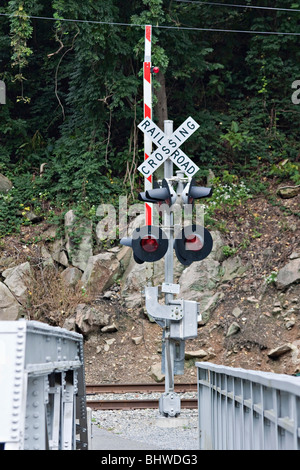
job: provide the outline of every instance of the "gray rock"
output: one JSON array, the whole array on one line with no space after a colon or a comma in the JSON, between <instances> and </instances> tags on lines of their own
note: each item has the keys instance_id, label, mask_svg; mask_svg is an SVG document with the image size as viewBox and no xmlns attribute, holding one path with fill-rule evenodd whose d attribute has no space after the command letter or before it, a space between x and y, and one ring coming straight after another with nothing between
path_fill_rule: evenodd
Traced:
<instances>
[{"instance_id":1,"label":"gray rock","mask_svg":"<svg viewBox=\"0 0 300 470\"><path fill-rule=\"evenodd\" d=\"M93 255L92 246L92 222L86 219L78 219L74 213L72 209L65 214L65 224L66 244L66 248L68 256L71 261L73 265L84 271L87 265L89 258Z\"/></svg>"},{"instance_id":2,"label":"gray rock","mask_svg":"<svg viewBox=\"0 0 300 470\"><path fill-rule=\"evenodd\" d=\"M55 261L63 266L68 267L69 265L69 261L66 252L64 248L64 243L62 239L58 239L53 242L53 243L49 245L49 250L54 261Z\"/></svg>"},{"instance_id":3,"label":"gray rock","mask_svg":"<svg viewBox=\"0 0 300 470\"><path fill-rule=\"evenodd\" d=\"M66 286L68 286L75 287L78 282L81 278L82 277L82 273L81 270L75 267L67 267L61 274L61 276Z\"/></svg>"},{"instance_id":4,"label":"gray rock","mask_svg":"<svg viewBox=\"0 0 300 470\"><path fill-rule=\"evenodd\" d=\"M212 251L209 256L210 259L213 259L217 261L222 262L225 258L223 251L223 247L225 244L224 240L223 240L220 232L218 231L211 231L211 233L213 240L213 247Z\"/></svg>"},{"instance_id":5,"label":"gray rock","mask_svg":"<svg viewBox=\"0 0 300 470\"><path fill-rule=\"evenodd\" d=\"M247 271L248 267L242 264L242 262L239 256L235 256L237 257L230 257L225 260L222 264L222 268L223 272L222 280L223 282L230 281L236 278L241 277L242 277L245 272Z\"/></svg>"},{"instance_id":6,"label":"gray rock","mask_svg":"<svg viewBox=\"0 0 300 470\"><path fill-rule=\"evenodd\" d=\"M224 295L224 293L220 292L212 293L208 291L209 292L204 292L202 296L198 299L200 311L202 318L201 322L199 323L202 325L207 323L210 318L211 313L213 312L219 302L223 299Z\"/></svg>"},{"instance_id":7,"label":"gray rock","mask_svg":"<svg viewBox=\"0 0 300 470\"><path fill-rule=\"evenodd\" d=\"M132 258L132 248L127 246L123 246L117 253L116 256L120 264L120 265L122 272L125 272L129 265Z\"/></svg>"},{"instance_id":8,"label":"gray rock","mask_svg":"<svg viewBox=\"0 0 300 470\"><path fill-rule=\"evenodd\" d=\"M288 320L285 326L287 330L289 330L294 327L295 323L295 320L291 319L292 320Z\"/></svg>"},{"instance_id":9,"label":"gray rock","mask_svg":"<svg viewBox=\"0 0 300 470\"><path fill-rule=\"evenodd\" d=\"M6 269L2 274L5 279L4 283L5 283L19 303L25 304L27 300L28 287L30 283L30 277L31 271L29 262L24 262L26 263L10 268Z\"/></svg>"},{"instance_id":10,"label":"gray rock","mask_svg":"<svg viewBox=\"0 0 300 470\"><path fill-rule=\"evenodd\" d=\"M110 324L101 328L101 332L103 333L107 333L116 332L118 330L116 325L114 324L116 323L111 323L113 324Z\"/></svg>"},{"instance_id":11,"label":"gray rock","mask_svg":"<svg viewBox=\"0 0 300 470\"><path fill-rule=\"evenodd\" d=\"M300 185L293 187L283 187L278 189L277 194L282 198L292 198L300 194Z\"/></svg>"},{"instance_id":12,"label":"gray rock","mask_svg":"<svg viewBox=\"0 0 300 470\"><path fill-rule=\"evenodd\" d=\"M158 285L162 283L165 277L164 270L164 258L154 263L137 264L132 257L129 264L121 279L121 294L128 308L134 308L145 302L142 296L144 286L151 285ZM176 282L184 267L174 258L174 278Z\"/></svg>"},{"instance_id":13,"label":"gray rock","mask_svg":"<svg viewBox=\"0 0 300 470\"><path fill-rule=\"evenodd\" d=\"M88 335L94 332L99 330L103 327L109 324L110 319L108 314L102 312L98 309L85 304L79 304L76 308L76 325L80 331L84 335Z\"/></svg>"},{"instance_id":14,"label":"gray rock","mask_svg":"<svg viewBox=\"0 0 300 470\"><path fill-rule=\"evenodd\" d=\"M54 262L51 255L47 249L44 245L42 245L40 250L42 261L43 266L45 267L49 266L54 267Z\"/></svg>"},{"instance_id":15,"label":"gray rock","mask_svg":"<svg viewBox=\"0 0 300 470\"><path fill-rule=\"evenodd\" d=\"M281 307L274 307L272 311L272 314L276 316L277 315L281 314L282 310L281 311Z\"/></svg>"},{"instance_id":16,"label":"gray rock","mask_svg":"<svg viewBox=\"0 0 300 470\"><path fill-rule=\"evenodd\" d=\"M156 363L152 365L150 369L150 376L157 382L163 382L165 378L164 374L162 374L161 369L161 365L160 363Z\"/></svg>"},{"instance_id":17,"label":"gray rock","mask_svg":"<svg viewBox=\"0 0 300 470\"><path fill-rule=\"evenodd\" d=\"M184 270L179 280L180 286L180 296L186 300L196 300L201 297L201 292L210 291L216 288L220 280L220 266L219 262L208 257L202 261L196 262L193 263Z\"/></svg>"},{"instance_id":18,"label":"gray rock","mask_svg":"<svg viewBox=\"0 0 300 470\"><path fill-rule=\"evenodd\" d=\"M200 349L201 350L191 351L185 351L185 359L192 359L197 358L202 359L208 356L209 355L207 351Z\"/></svg>"},{"instance_id":19,"label":"gray rock","mask_svg":"<svg viewBox=\"0 0 300 470\"><path fill-rule=\"evenodd\" d=\"M106 291L103 295L103 299L108 300L110 300L113 296L113 291Z\"/></svg>"},{"instance_id":20,"label":"gray rock","mask_svg":"<svg viewBox=\"0 0 300 470\"><path fill-rule=\"evenodd\" d=\"M273 358L277 358L286 353L291 351L293 348L291 344L287 343L271 350L268 354L268 357Z\"/></svg>"},{"instance_id":21,"label":"gray rock","mask_svg":"<svg viewBox=\"0 0 300 470\"><path fill-rule=\"evenodd\" d=\"M239 307L235 307L232 312L232 313L236 318L240 318L239 317L242 313L242 311Z\"/></svg>"},{"instance_id":22,"label":"gray rock","mask_svg":"<svg viewBox=\"0 0 300 470\"><path fill-rule=\"evenodd\" d=\"M76 318L74 317L70 317L66 319L63 325L63 328L67 329L69 331L75 331L76 329Z\"/></svg>"},{"instance_id":23,"label":"gray rock","mask_svg":"<svg viewBox=\"0 0 300 470\"><path fill-rule=\"evenodd\" d=\"M29 221L33 223L37 223L43 220L44 217L42 216L36 215L34 212L30 211L26 213L26 217Z\"/></svg>"},{"instance_id":24,"label":"gray rock","mask_svg":"<svg viewBox=\"0 0 300 470\"><path fill-rule=\"evenodd\" d=\"M6 177L2 174L0 172L0 193L7 193L12 187L13 186L11 181Z\"/></svg>"},{"instance_id":25,"label":"gray rock","mask_svg":"<svg viewBox=\"0 0 300 470\"><path fill-rule=\"evenodd\" d=\"M141 344L141 343L143 339L143 337L141 336L137 336L139 337L132 337L132 339L133 343L137 345Z\"/></svg>"},{"instance_id":26,"label":"gray rock","mask_svg":"<svg viewBox=\"0 0 300 470\"><path fill-rule=\"evenodd\" d=\"M21 306L5 284L0 281L0 321L13 321L17 320L21 311Z\"/></svg>"},{"instance_id":27,"label":"gray rock","mask_svg":"<svg viewBox=\"0 0 300 470\"><path fill-rule=\"evenodd\" d=\"M121 272L120 268L120 264L114 253L107 252L92 256L89 258L84 272L81 279L83 284L89 287L92 292L99 293L109 288L119 277Z\"/></svg>"},{"instance_id":28,"label":"gray rock","mask_svg":"<svg viewBox=\"0 0 300 470\"><path fill-rule=\"evenodd\" d=\"M300 258L297 258L292 260L286 265L281 269L279 271L276 280L276 287L279 289L286 289L292 284L300 282Z\"/></svg>"},{"instance_id":29,"label":"gray rock","mask_svg":"<svg viewBox=\"0 0 300 470\"><path fill-rule=\"evenodd\" d=\"M239 327L238 323L234 322L229 326L228 331L226 337L227 335L227 337L238 333L240 330L240 325Z\"/></svg>"}]
</instances>

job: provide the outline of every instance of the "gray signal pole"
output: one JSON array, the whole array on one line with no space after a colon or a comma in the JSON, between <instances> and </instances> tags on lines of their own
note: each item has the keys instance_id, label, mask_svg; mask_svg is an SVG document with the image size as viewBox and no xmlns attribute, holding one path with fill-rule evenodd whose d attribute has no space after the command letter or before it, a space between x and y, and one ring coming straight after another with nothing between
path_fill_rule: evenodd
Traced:
<instances>
[{"instance_id":1,"label":"gray signal pole","mask_svg":"<svg viewBox=\"0 0 300 470\"><path fill-rule=\"evenodd\" d=\"M165 322L164 335L163 339L165 347L164 365L165 367L165 392L160 398L159 407L161 414L168 416L177 416L180 412L180 397L174 392L175 347L175 343L170 336L170 328L171 320L167 319ZM173 253L174 227L174 215L172 210L164 211L164 228L169 240L169 247L165 257L165 283L171 285L174 283L174 273L173 266L174 262ZM168 158L164 163L164 177L167 181L173 177L173 162ZM167 138L173 134L173 121L167 120L164 123L164 131ZM165 304L170 305L174 297L173 292L165 293Z\"/></svg>"},{"instance_id":2,"label":"gray signal pole","mask_svg":"<svg viewBox=\"0 0 300 470\"><path fill-rule=\"evenodd\" d=\"M183 188L192 181L192 177L199 169L179 147L200 127L190 116L173 133L173 121L164 120L164 132L149 118L145 118L138 126L142 131L149 136L157 148L140 166L139 170L145 177L149 177L160 165L164 164L164 177L160 187L152 191L161 190L165 183L168 187L171 200L164 204L163 215L163 231L168 240L168 248L165 253L165 279L160 291L165 295L165 304L160 303L158 286L145 286L145 300L147 312L163 329L162 348L162 372L165 376L165 391L159 399L159 410L162 415L170 417L177 417L181 412L180 396L174 392L174 375L184 374L184 358L185 340L197 337L197 326L200 315L198 302L174 298L174 294L180 294L180 285L174 283L174 268L173 264L174 256L174 243L178 242L178 236L175 241L174 208L177 198L181 207L188 203L182 197ZM179 169L173 177L173 166L174 162ZM146 190L145 197L144 201L151 200ZM153 197L153 202L165 200ZM177 258L185 265L184 259ZM176 192L172 185L177 184Z\"/></svg>"}]
</instances>

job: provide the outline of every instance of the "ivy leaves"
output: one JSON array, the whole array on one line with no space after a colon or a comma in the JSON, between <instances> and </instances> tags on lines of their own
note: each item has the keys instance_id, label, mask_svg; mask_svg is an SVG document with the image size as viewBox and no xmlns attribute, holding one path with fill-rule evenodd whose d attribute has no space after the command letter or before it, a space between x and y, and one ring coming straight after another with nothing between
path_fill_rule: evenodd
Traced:
<instances>
[{"instance_id":1,"label":"ivy leaves","mask_svg":"<svg viewBox=\"0 0 300 470\"><path fill-rule=\"evenodd\" d=\"M18 81L21 85L21 95L17 97L17 102L22 101L25 103L30 103L30 97L24 96L23 89L23 81L26 79L23 75L23 70L28 64L28 57L32 54L32 50L28 47L27 42L30 37L31 37L33 30L28 14L26 10L32 6L33 2L29 0L26 3L26 0L22 1L18 0L10 0L8 3L8 11L10 14L10 28L12 52L11 63L12 67L16 67L18 70L14 77L14 81Z\"/></svg>"}]
</instances>

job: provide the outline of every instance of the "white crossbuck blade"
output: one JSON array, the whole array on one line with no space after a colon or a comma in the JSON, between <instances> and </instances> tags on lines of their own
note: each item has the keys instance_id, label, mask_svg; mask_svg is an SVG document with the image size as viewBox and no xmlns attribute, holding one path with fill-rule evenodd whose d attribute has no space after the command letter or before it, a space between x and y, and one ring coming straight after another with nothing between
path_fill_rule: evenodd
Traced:
<instances>
[{"instance_id":1,"label":"white crossbuck blade","mask_svg":"<svg viewBox=\"0 0 300 470\"><path fill-rule=\"evenodd\" d=\"M149 118L145 118L138 126L141 131L150 138L157 148L137 169L147 178L166 160L170 158L186 175L190 177L194 176L199 169L185 153L178 148L200 127L193 118L189 117L184 122L172 135L167 137L163 131Z\"/></svg>"}]
</instances>

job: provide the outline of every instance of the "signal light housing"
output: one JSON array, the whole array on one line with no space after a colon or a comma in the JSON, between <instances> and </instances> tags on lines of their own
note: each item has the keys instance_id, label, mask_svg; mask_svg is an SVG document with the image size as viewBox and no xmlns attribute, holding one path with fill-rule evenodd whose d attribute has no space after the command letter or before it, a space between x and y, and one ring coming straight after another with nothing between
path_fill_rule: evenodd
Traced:
<instances>
[{"instance_id":1,"label":"signal light housing","mask_svg":"<svg viewBox=\"0 0 300 470\"><path fill-rule=\"evenodd\" d=\"M161 203L165 202L167 205L171 206L175 202L177 197L176 193L166 179L163 179L161 187L156 183L154 188L138 194L138 199L145 202L156 203Z\"/></svg>"},{"instance_id":2,"label":"signal light housing","mask_svg":"<svg viewBox=\"0 0 300 470\"><path fill-rule=\"evenodd\" d=\"M131 246L133 250L133 255L135 260L138 264L142 264L145 262L152 262L160 260L166 253L168 249L168 239L166 235L163 230L158 227L154 226L143 226L143 227L135 229L133 233L131 238L127 237L122 238L120 242L122 245Z\"/></svg>"},{"instance_id":3,"label":"signal light housing","mask_svg":"<svg viewBox=\"0 0 300 470\"><path fill-rule=\"evenodd\" d=\"M192 178L190 182L186 185L182 193L182 200L184 204L194 204L194 200L212 196L213 190L212 188L200 187L196 187L196 183L194 178Z\"/></svg>"},{"instance_id":4,"label":"signal light housing","mask_svg":"<svg viewBox=\"0 0 300 470\"><path fill-rule=\"evenodd\" d=\"M213 240L211 235L209 231L205 228L201 226L197 225L192 225L183 228L179 236L175 239L174 244L175 252L177 257L181 264L188 266L195 261L200 261L204 259L209 255L212 250L213 246Z\"/></svg>"}]
</instances>

